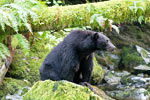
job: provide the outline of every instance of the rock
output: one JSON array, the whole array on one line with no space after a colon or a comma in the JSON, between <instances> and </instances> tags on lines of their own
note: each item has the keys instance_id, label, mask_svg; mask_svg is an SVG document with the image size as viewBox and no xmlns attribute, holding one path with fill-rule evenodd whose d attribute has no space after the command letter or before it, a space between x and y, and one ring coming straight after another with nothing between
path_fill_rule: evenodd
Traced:
<instances>
[{"instance_id":1,"label":"rock","mask_svg":"<svg viewBox=\"0 0 150 100\"><path fill-rule=\"evenodd\" d=\"M99 96L104 100L116 100L112 98L107 95L106 94L104 91L97 87L93 86L92 86L94 93L95 93Z\"/></svg>"},{"instance_id":2,"label":"rock","mask_svg":"<svg viewBox=\"0 0 150 100\"><path fill-rule=\"evenodd\" d=\"M134 67L134 72L132 73L137 74L141 73L148 74L150 75L150 67L145 65L140 65L136 67Z\"/></svg>"},{"instance_id":3,"label":"rock","mask_svg":"<svg viewBox=\"0 0 150 100\"><path fill-rule=\"evenodd\" d=\"M35 83L31 89L32 90L30 90L24 95L23 100L103 100L102 98L92 92L89 88L81 86L82 85L78 85L67 81L55 81L47 80L45 81L40 81Z\"/></svg>"},{"instance_id":4,"label":"rock","mask_svg":"<svg viewBox=\"0 0 150 100\"><path fill-rule=\"evenodd\" d=\"M143 88L138 88L140 89L135 89L121 90L110 91L106 93L108 94L112 97L118 100L149 100L150 98L149 92L145 89Z\"/></svg>"},{"instance_id":5,"label":"rock","mask_svg":"<svg viewBox=\"0 0 150 100\"><path fill-rule=\"evenodd\" d=\"M106 75L105 80L109 85L115 85L119 84L121 78L119 77L111 76L107 76Z\"/></svg>"},{"instance_id":6,"label":"rock","mask_svg":"<svg viewBox=\"0 0 150 100\"><path fill-rule=\"evenodd\" d=\"M134 77L130 79L134 82L132 83L146 83L146 79L139 77Z\"/></svg>"},{"instance_id":7,"label":"rock","mask_svg":"<svg viewBox=\"0 0 150 100\"><path fill-rule=\"evenodd\" d=\"M141 77L137 77L137 76L132 75L127 77L123 77L121 78L121 82L122 84L131 85L136 85L134 84L140 85L144 85L146 83L146 79Z\"/></svg>"},{"instance_id":8,"label":"rock","mask_svg":"<svg viewBox=\"0 0 150 100\"><path fill-rule=\"evenodd\" d=\"M6 96L5 100L22 100L23 98L23 94L29 90L31 88L29 87L25 87L21 89L16 93L14 94L10 94L6 95Z\"/></svg>"},{"instance_id":9,"label":"rock","mask_svg":"<svg viewBox=\"0 0 150 100\"><path fill-rule=\"evenodd\" d=\"M125 77L131 75L129 74L132 74L127 71L122 71L120 72L115 72L115 75L119 77Z\"/></svg>"},{"instance_id":10,"label":"rock","mask_svg":"<svg viewBox=\"0 0 150 100\"><path fill-rule=\"evenodd\" d=\"M149 52L143 48L137 45L136 46L137 52L140 53L141 57L142 57L146 64L150 63L150 52Z\"/></svg>"},{"instance_id":11,"label":"rock","mask_svg":"<svg viewBox=\"0 0 150 100\"><path fill-rule=\"evenodd\" d=\"M121 79L121 84L120 88L123 88L124 86L124 89L135 88L146 88L150 86L150 78L139 77L132 75L133 76L123 77Z\"/></svg>"},{"instance_id":12,"label":"rock","mask_svg":"<svg viewBox=\"0 0 150 100\"><path fill-rule=\"evenodd\" d=\"M107 90L117 89L116 88L116 86L119 85L122 78L123 77L128 77L126 76L130 75L130 73L126 71L118 72L112 71L108 71L105 75L103 80L103 84L99 85L101 87Z\"/></svg>"},{"instance_id":13,"label":"rock","mask_svg":"<svg viewBox=\"0 0 150 100\"><path fill-rule=\"evenodd\" d=\"M104 76L104 80L105 80L107 84L112 85L116 85L120 83L121 77L116 76L113 71L112 71L108 73Z\"/></svg>"},{"instance_id":14,"label":"rock","mask_svg":"<svg viewBox=\"0 0 150 100\"><path fill-rule=\"evenodd\" d=\"M90 83L94 85L100 84L103 77L103 72L102 68L97 62L96 58L94 58L94 68L92 74L91 80Z\"/></svg>"}]
</instances>

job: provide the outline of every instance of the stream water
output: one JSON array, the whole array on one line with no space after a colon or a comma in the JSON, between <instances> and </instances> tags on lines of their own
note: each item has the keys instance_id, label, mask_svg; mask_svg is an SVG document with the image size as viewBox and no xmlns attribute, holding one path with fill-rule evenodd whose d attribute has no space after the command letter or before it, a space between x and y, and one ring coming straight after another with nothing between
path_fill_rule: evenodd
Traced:
<instances>
[{"instance_id":1,"label":"stream water","mask_svg":"<svg viewBox=\"0 0 150 100\"><path fill-rule=\"evenodd\" d=\"M149 61L149 55L148 57L149 52L144 49L147 53L145 57L146 57L145 59L143 55L143 60L145 63L134 66L131 66L136 64L131 64L135 62L134 61L127 64L129 66L124 66L122 70L119 70L118 66L121 58L117 55L109 53L103 54L102 54L105 61L105 58L111 57L111 61L113 58L113 61L116 60L117 64L111 63L108 64L106 60L106 63L104 64L103 62L103 65L108 65L107 66L108 67L104 66L103 69L104 73L105 71L104 77L102 81L102 84L98 85L98 87L104 90L107 95L117 100L150 100L150 76L149 78L150 72L150 68L147 62ZM138 47L139 52L138 50L140 56L142 56L141 52L143 49ZM125 67L131 68L128 72ZM141 50L139 50L140 48ZM122 63L121 65L123 65Z\"/></svg>"}]
</instances>

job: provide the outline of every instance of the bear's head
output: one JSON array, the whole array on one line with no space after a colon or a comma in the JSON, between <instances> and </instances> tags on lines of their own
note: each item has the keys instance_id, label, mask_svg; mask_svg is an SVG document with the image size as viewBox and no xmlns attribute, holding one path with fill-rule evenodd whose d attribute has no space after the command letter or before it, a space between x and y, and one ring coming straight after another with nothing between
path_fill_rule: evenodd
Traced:
<instances>
[{"instance_id":1,"label":"bear's head","mask_svg":"<svg viewBox=\"0 0 150 100\"><path fill-rule=\"evenodd\" d=\"M106 50L110 51L114 51L114 50L116 47L111 43L110 39L101 32L95 32L94 34L94 38L96 41L96 48L97 50L108 51Z\"/></svg>"}]
</instances>

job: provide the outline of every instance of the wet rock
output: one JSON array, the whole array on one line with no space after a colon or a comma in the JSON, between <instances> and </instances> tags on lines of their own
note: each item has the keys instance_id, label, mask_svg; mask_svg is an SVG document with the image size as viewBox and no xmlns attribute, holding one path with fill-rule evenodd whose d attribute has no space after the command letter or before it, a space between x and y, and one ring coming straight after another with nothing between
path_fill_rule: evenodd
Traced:
<instances>
[{"instance_id":1,"label":"wet rock","mask_svg":"<svg viewBox=\"0 0 150 100\"><path fill-rule=\"evenodd\" d=\"M29 87L25 87L21 89L16 93L12 95L10 94L8 94L5 99L6 100L23 100L23 96L25 92L26 92L31 88Z\"/></svg>"},{"instance_id":2,"label":"wet rock","mask_svg":"<svg viewBox=\"0 0 150 100\"><path fill-rule=\"evenodd\" d=\"M94 93L95 93L100 96L103 100L116 100L112 98L107 95L106 94L104 91L97 87L93 86L92 86Z\"/></svg>"},{"instance_id":3,"label":"wet rock","mask_svg":"<svg viewBox=\"0 0 150 100\"><path fill-rule=\"evenodd\" d=\"M136 67L135 66L133 70L135 71L132 73L137 74L142 73L150 75L150 67L145 65L140 65Z\"/></svg>"},{"instance_id":4,"label":"wet rock","mask_svg":"<svg viewBox=\"0 0 150 100\"><path fill-rule=\"evenodd\" d=\"M115 72L115 75L121 77L130 76L128 75L132 74L127 71L124 71L120 72Z\"/></svg>"},{"instance_id":5,"label":"wet rock","mask_svg":"<svg viewBox=\"0 0 150 100\"><path fill-rule=\"evenodd\" d=\"M133 76L123 77L121 79L121 84L119 89L123 89L136 88L146 88L150 86L150 78L139 77L132 75Z\"/></svg>"},{"instance_id":6,"label":"wet rock","mask_svg":"<svg viewBox=\"0 0 150 100\"><path fill-rule=\"evenodd\" d=\"M143 48L137 45L136 44L136 48L138 52L138 54L139 52L141 56L144 60L146 64L150 63L150 52L149 52Z\"/></svg>"},{"instance_id":7,"label":"wet rock","mask_svg":"<svg viewBox=\"0 0 150 100\"><path fill-rule=\"evenodd\" d=\"M114 85L119 84L121 78L119 77L111 76L107 76L104 78L106 82L110 85Z\"/></svg>"},{"instance_id":8,"label":"wet rock","mask_svg":"<svg viewBox=\"0 0 150 100\"><path fill-rule=\"evenodd\" d=\"M140 77L144 77L144 74L142 73L140 73L136 76Z\"/></svg>"},{"instance_id":9,"label":"wet rock","mask_svg":"<svg viewBox=\"0 0 150 100\"><path fill-rule=\"evenodd\" d=\"M116 85L120 83L122 77L124 77L130 75L130 73L126 71L119 72L113 71L109 71L105 74L104 78L105 82L110 85Z\"/></svg>"},{"instance_id":10,"label":"wet rock","mask_svg":"<svg viewBox=\"0 0 150 100\"><path fill-rule=\"evenodd\" d=\"M121 79L121 83L125 85L135 86L139 86L137 87L141 86L145 86L146 80L145 78L135 76L131 75L133 76L123 77Z\"/></svg>"},{"instance_id":11,"label":"wet rock","mask_svg":"<svg viewBox=\"0 0 150 100\"><path fill-rule=\"evenodd\" d=\"M149 92L145 89L144 88L140 88L138 89L133 89L121 90L123 91L119 90L111 91L107 91L107 94L114 98L118 100L149 100L150 98Z\"/></svg>"},{"instance_id":12,"label":"wet rock","mask_svg":"<svg viewBox=\"0 0 150 100\"><path fill-rule=\"evenodd\" d=\"M132 83L146 83L146 79L139 77L134 77L130 79L134 82Z\"/></svg>"},{"instance_id":13,"label":"wet rock","mask_svg":"<svg viewBox=\"0 0 150 100\"><path fill-rule=\"evenodd\" d=\"M119 84L119 83L121 79L121 77L115 75L114 71L112 71L108 73L104 76L104 80L105 80L107 84L111 85L115 85Z\"/></svg>"}]
</instances>

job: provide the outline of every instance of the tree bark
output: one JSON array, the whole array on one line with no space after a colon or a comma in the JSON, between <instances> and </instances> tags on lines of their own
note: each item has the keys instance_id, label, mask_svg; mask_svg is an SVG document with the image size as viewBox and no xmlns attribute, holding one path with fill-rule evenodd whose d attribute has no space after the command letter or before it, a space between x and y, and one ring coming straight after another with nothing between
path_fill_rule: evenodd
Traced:
<instances>
[{"instance_id":1,"label":"tree bark","mask_svg":"<svg viewBox=\"0 0 150 100\"><path fill-rule=\"evenodd\" d=\"M7 72L10 65L12 61L12 59L10 58L5 59L1 64L0 67L0 85L2 85L2 82Z\"/></svg>"}]
</instances>

